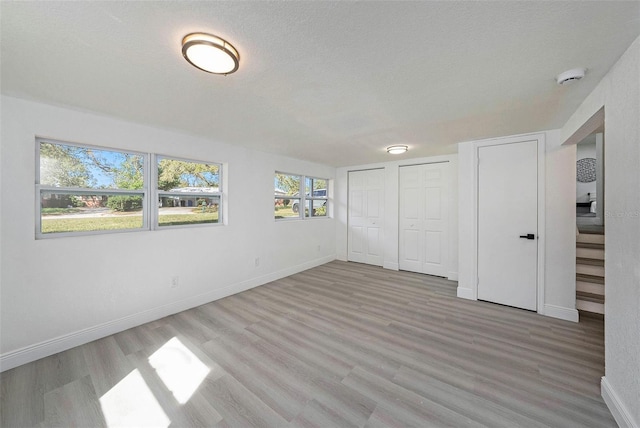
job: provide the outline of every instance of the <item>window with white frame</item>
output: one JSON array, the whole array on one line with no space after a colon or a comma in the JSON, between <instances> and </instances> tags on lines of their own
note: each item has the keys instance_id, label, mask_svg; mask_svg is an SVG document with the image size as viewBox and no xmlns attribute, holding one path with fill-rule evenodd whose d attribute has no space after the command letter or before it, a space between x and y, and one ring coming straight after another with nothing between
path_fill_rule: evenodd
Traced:
<instances>
[{"instance_id":1,"label":"window with white frame","mask_svg":"<svg viewBox=\"0 0 640 428\"><path fill-rule=\"evenodd\" d=\"M276 172L274 181L275 187L275 219L301 219L319 217L327 217L328 213L328 179L312 177Z\"/></svg>"},{"instance_id":2,"label":"window with white frame","mask_svg":"<svg viewBox=\"0 0 640 428\"><path fill-rule=\"evenodd\" d=\"M157 186L158 207L156 224L160 227L171 226L203 224L220 222L221 188L221 164L179 159L163 156L156 156Z\"/></svg>"},{"instance_id":3,"label":"window with white frame","mask_svg":"<svg viewBox=\"0 0 640 428\"><path fill-rule=\"evenodd\" d=\"M36 235L40 237L55 234L64 235L103 231L141 230L147 227L147 188L145 180L145 166L148 161L148 155L140 153L64 143L39 138L38 145L37 194L39 198Z\"/></svg>"},{"instance_id":4,"label":"window with white frame","mask_svg":"<svg viewBox=\"0 0 640 428\"><path fill-rule=\"evenodd\" d=\"M36 191L37 197L36 238L157 229L167 226L189 226L221 223L221 164L127 151L76 144L37 138L37 150Z\"/></svg>"}]
</instances>

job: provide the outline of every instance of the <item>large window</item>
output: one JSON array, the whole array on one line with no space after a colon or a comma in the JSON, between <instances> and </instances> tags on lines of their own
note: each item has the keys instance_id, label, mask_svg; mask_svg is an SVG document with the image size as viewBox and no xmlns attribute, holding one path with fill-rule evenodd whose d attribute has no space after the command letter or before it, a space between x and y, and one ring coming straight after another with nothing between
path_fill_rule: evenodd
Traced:
<instances>
[{"instance_id":1,"label":"large window","mask_svg":"<svg viewBox=\"0 0 640 428\"><path fill-rule=\"evenodd\" d=\"M274 181L275 187L275 219L299 219L319 217L327 217L329 200L328 197L328 179L303 176L276 172Z\"/></svg>"},{"instance_id":2,"label":"large window","mask_svg":"<svg viewBox=\"0 0 640 428\"><path fill-rule=\"evenodd\" d=\"M179 159L163 156L79 145L43 139L37 139L38 165L36 183L38 206L36 233L38 238L83 234L156 229L165 227L219 223L221 219L221 164Z\"/></svg>"},{"instance_id":3,"label":"large window","mask_svg":"<svg viewBox=\"0 0 640 428\"><path fill-rule=\"evenodd\" d=\"M221 168L219 164L213 164L196 161L183 160L161 156L156 156L158 209L157 224L161 227L168 226L216 223L220 222L220 176Z\"/></svg>"},{"instance_id":4,"label":"large window","mask_svg":"<svg viewBox=\"0 0 640 428\"><path fill-rule=\"evenodd\" d=\"M146 203L147 193L144 177L145 165L148 161L148 156L144 154L68 144L45 140L38 140L39 167L37 174L37 192L39 200L39 214L37 218L37 236L102 231L133 230L147 227Z\"/></svg>"}]
</instances>

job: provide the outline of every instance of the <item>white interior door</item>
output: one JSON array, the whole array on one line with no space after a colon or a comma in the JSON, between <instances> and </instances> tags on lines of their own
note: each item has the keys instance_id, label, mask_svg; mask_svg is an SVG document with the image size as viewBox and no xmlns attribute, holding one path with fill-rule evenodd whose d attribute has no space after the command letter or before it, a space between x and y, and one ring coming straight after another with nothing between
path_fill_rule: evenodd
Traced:
<instances>
[{"instance_id":1,"label":"white interior door","mask_svg":"<svg viewBox=\"0 0 640 428\"><path fill-rule=\"evenodd\" d=\"M348 187L349 191L348 210L348 260L358 262L381 266L383 265L384 187L384 169L374 169L376 170L356 171L349 172Z\"/></svg>"},{"instance_id":2,"label":"white interior door","mask_svg":"<svg viewBox=\"0 0 640 428\"><path fill-rule=\"evenodd\" d=\"M538 232L537 228L538 174L538 155L537 140L506 144L480 147L478 153L478 299L531 310L537 310L537 258Z\"/></svg>"},{"instance_id":3,"label":"white interior door","mask_svg":"<svg viewBox=\"0 0 640 428\"><path fill-rule=\"evenodd\" d=\"M399 213L399 269L439 276L447 277L448 215L448 162L400 167L399 172L400 202Z\"/></svg>"}]
</instances>

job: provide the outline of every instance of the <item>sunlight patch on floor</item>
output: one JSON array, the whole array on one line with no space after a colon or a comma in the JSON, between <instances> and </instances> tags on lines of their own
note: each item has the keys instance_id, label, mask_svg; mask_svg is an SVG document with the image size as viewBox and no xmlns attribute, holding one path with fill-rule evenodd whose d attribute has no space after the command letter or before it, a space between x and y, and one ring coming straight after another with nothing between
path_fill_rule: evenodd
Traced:
<instances>
[{"instance_id":1,"label":"sunlight patch on floor","mask_svg":"<svg viewBox=\"0 0 640 428\"><path fill-rule=\"evenodd\" d=\"M177 338L175 336L148 358L150 364L156 371L158 375L180 404L186 403L209 373L210 369Z\"/></svg>"},{"instance_id":2,"label":"sunlight patch on floor","mask_svg":"<svg viewBox=\"0 0 640 428\"><path fill-rule=\"evenodd\" d=\"M137 369L130 373L100 398L100 402L106 423L108 427L169 427L171 421L167 416Z\"/></svg>"}]
</instances>

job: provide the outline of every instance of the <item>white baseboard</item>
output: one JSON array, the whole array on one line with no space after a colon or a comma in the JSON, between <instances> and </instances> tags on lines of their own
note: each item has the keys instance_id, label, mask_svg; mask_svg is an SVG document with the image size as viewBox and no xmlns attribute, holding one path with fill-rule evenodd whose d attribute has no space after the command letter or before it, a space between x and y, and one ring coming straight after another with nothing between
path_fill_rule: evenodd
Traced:
<instances>
[{"instance_id":1,"label":"white baseboard","mask_svg":"<svg viewBox=\"0 0 640 428\"><path fill-rule=\"evenodd\" d=\"M472 300L477 300L472 289L458 286L457 289L457 297Z\"/></svg>"},{"instance_id":2,"label":"white baseboard","mask_svg":"<svg viewBox=\"0 0 640 428\"><path fill-rule=\"evenodd\" d=\"M257 277L219 289L197 295L165 305L134 314L54 338L9 352L0 355L0 372L43 358L98 339L186 310L265 284L329 262L336 259L335 255L330 255L281 270Z\"/></svg>"},{"instance_id":3,"label":"white baseboard","mask_svg":"<svg viewBox=\"0 0 640 428\"><path fill-rule=\"evenodd\" d=\"M383 262L383 268L386 269L397 271L399 270L399 263L393 262Z\"/></svg>"},{"instance_id":4,"label":"white baseboard","mask_svg":"<svg viewBox=\"0 0 640 428\"><path fill-rule=\"evenodd\" d=\"M548 304L544 304L544 310L543 315L556 318L574 322L579 322L579 315L578 311L574 308L561 307L559 306Z\"/></svg>"},{"instance_id":5,"label":"white baseboard","mask_svg":"<svg viewBox=\"0 0 640 428\"><path fill-rule=\"evenodd\" d=\"M606 377L601 377L601 395L604 401L620 428L640 428L640 425L633 420L633 417L621 401L619 397L608 381Z\"/></svg>"},{"instance_id":6,"label":"white baseboard","mask_svg":"<svg viewBox=\"0 0 640 428\"><path fill-rule=\"evenodd\" d=\"M447 279L451 280L452 281L458 281L458 272L454 271L449 271L447 275Z\"/></svg>"}]
</instances>

